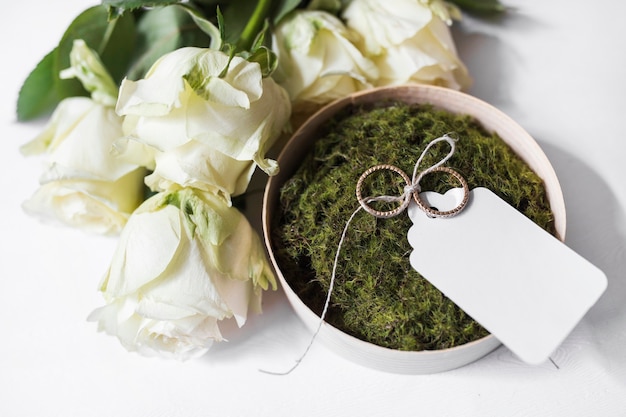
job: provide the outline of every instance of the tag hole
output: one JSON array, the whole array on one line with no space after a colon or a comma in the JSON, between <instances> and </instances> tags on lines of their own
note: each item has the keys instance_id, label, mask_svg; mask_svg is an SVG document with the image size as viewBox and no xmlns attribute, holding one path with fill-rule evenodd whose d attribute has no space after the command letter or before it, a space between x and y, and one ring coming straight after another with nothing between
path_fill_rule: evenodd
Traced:
<instances>
[{"instance_id":1,"label":"tag hole","mask_svg":"<svg viewBox=\"0 0 626 417\"><path fill-rule=\"evenodd\" d=\"M453 188L445 192L445 194L441 194L434 192L429 192L421 194L425 204L432 210L437 211L442 211L451 210L460 204L464 196L464 192L463 188Z\"/></svg>"}]
</instances>

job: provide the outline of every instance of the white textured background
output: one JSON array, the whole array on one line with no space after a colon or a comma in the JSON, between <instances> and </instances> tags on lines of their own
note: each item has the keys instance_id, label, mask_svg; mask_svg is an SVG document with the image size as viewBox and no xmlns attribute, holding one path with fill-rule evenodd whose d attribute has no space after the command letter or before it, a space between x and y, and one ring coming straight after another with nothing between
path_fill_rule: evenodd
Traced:
<instances>
[{"instance_id":1,"label":"white textured background","mask_svg":"<svg viewBox=\"0 0 626 417\"><path fill-rule=\"evenodd\" d=\"M71 20L82 10L96 3L83 0L47 1L13 2L3 7L0 91L1 134L0 141L0 416L187 416L478 416L483 417L586 416L626 417L626 182L626 70L626 3L612 0L503 0L517 10L501 22L486 23L467 19L454 30L459 51L476 81L471 93L501 109L528 130L548 155L561 181L567 209L567 244L606 272L610 288L553 356L560 369L549 363L534 367L523 364L503 347L474 364L447 373L425 376L403 376L372 371L341 359L317 343L295 373L286 377L267 376L256 369L282 369L298 356L310 337L279 291L265 298L265 312L199 360L183 363L144 358L126 352L114 338L97 333L94 324L85 322L89 312L103 302L95 289L112 255L116 241L42 223L23 214L19 206L36 188L41 165L37 158L24 159L17 149L41 130L42 123L17 124L13 113L17 92L27 73L54 46Z\"/></svg>"}]
</instances>

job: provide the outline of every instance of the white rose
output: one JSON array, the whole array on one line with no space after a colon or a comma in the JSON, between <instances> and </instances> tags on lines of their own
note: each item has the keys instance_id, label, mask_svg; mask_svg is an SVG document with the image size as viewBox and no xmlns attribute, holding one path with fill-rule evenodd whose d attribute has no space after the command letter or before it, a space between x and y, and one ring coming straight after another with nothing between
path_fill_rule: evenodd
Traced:
<instances>
[{"instance_id":1,"label":"white rose","mask_svg":"<svg viewBox=\"0 0 626 417\"><path fill-rule=\"evenodd\" d=\"M273 47L278 57L278 66L273 76L289 93L292 101L297 109L311 105L324 104L333 100L372 86L371 82L378 77L377 69L369 59L365 58L353 43L355 34L350 32L339 19L328 13L320 11L297 10L278 25L273 34Z\"/></svg>"},{"instance_id":2,"label":"white rose","mask_svg":"<svg viewBox=\"0 0 626 417\"><path fill-rule=\"evenodd\" d=\"M185 144L166 152L156 152L155 157L155 169L145 180L147 186L154 190L163 191L186 187L192 187L219 195L230 203L230 197L243 194L246 190L256 165L247 161L240 161L230 157L198 141L191 141Z\"/></svg>"},{"instance_id":3,"label":"white rose","mask_svg":"<svg viewBox=\"0 0 626 417\"><path fill-rule=\"evenodd\" d=\"M125 149L138 150L138 158L145 158L146 150L140 146L152 148L155 172L149 182L157 191L171 189L170 186L191 186L221 194L226 197L243 193L256 165L269 174L277 172L277 162L265 158L265 153L280 135L289 118L291 109L287 93L270 78L263 78L259 65L237 57L230 58L222 52L210 49L186 47L165 55L154 64L144 79L136 81L124 80L121 85L117 108L118 114L125 116L124 129L127 142L136 142L131 146L122 145Z\"/></svg>"},{"instance_id":4,"label":"white rose","mask_svg":"<svg viewBox=\"0 0 626 417\"><path fill-rule=\"evenodd\" d=\"M206 353L214 341L223 341L219 326L220 321L233 317L239 326L244 325L249 310L260 311L262 291L271 285L275 290L276 284L259 238L246 219L237 209L228 206L217 196L188 188L170 193L160 193L145 201L130 218L120 237L120 241L101 288L107 304L90 314L90 320L98 321L99 329L116 336L127 349L148 356L158 355L186 359Z\"/></svg>"},{"instance_id":5,"label":"white rose","mask_svg":"<svg viewBox=\"0 0 626 417\"><path fill-rule=\"evenodd\" d=\"M445 9L439 1L399 0L391 2L382 0L352 0L342 14L348 27L359 33L363 37L362 47L366 55L374 61L380 72L380 77L377 82L377 86L413 83L434 84L456 89L467 88L471 82L466 68L459 58L449 28L443 18L450 22L450 17L445 15Z\"/></svg>"},{"instance_id":6,"label":"white rose","mask_svg":"<svg viewBox=\"0 0 626 417\"><path fill-rule=\"evenodd\" d=\"M89 78L91 65L98 66L98 76L92 78L91 88L96 99L81 97L68 98L60 102L41 134L21 148L25 155L46 154L46 167L40 179L41 186L23 206L26 211L32 214L61 221L66 224L93 232L105 234L119 233L130 213L143 201L143 180L145 169L117 158L112 151L113 144L122 134L122 120L111 105L116 99L110 96L114 90L112 81L105 80L107 75L95 54L81 41L76 41L71 55L72 67L81 67L77 71Z\"/></svg>"}]
</instances>

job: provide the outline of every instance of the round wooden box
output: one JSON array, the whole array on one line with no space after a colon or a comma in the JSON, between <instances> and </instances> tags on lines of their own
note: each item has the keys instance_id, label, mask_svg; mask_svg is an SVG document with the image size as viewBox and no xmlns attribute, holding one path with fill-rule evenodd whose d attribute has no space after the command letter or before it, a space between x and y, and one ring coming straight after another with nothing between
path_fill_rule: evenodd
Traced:
<instances>
[{"instance_id":1,"label":"round wooden box","mask_svg":"<svg viewBox=\"0 0 626 417\"><path fill-rule=\"evenodd\" d=\"M298 129L286 144L278 158L280 172L269 180L266 186L263 203L263 224L264 238L273 266L284 291L295 312L312 332L316 330L320 319L297 295L290 287L273 252L273 244L271 238L273 215L279 203L279 195L282 185L292 176L311 149L326 121L347 106L377 102L393 99L410 104L430 104L438 108L454 113L470 115L480 122L484 128L499 135L543 180L554 217L558 239L564 240L566 219L564 201L559 181L547 157L533 138L511 118L487 103L464 93L440 87L416 85L407 86L387 87L360 92L328 104L313 115ZM463 366L479 359L499 346L500 342L492 335L453 348L429 351L402 351L381 347L346 334L325 322L316 338L332 350L350 360L365 366L384 371L408 374L423 374L441 372Z\"/></svg>"}]
</instances>

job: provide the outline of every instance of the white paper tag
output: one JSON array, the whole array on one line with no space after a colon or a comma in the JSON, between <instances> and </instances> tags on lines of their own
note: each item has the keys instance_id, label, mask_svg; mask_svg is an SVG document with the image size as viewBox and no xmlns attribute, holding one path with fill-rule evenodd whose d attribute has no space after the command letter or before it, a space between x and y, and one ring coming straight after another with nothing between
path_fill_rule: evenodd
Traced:
<instances>
[{"instance_id":1,"label":"white paper tag","mask_svg":"<svg viewBox=\"0 0 626 417\"><path fill-rule=\"evenodd\" d=\"M537 225L486 188L476 188L470 192L470 201L461 213L451 218L429 218L413 201L408 210L413 224L408 233L408 240L414 250L410 256L411 265L449 298L490 332L521 359L530 364L543 363L566 337L606 289L607 281L604 273ZM462 197L462 189L453 189L442 195L429 191L419 196L430 205L442 210L455 206Z\"/></svg>"}]
</instances>

